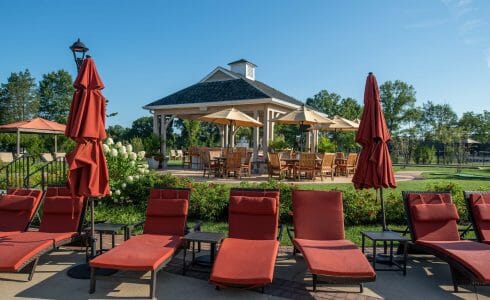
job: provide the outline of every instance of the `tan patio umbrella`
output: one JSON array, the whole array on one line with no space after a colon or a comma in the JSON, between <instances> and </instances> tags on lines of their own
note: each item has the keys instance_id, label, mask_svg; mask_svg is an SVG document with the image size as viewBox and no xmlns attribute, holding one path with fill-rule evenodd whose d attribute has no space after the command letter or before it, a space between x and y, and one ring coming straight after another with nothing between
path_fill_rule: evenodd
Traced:
<instances>
[{"instance_id":1,"label":"tan patio umbrella","mask_svg":"<svg viewBox=\"0 0 490 300\"><path fill-rule=\"evenodd\" d=\"M271 122L275 122L283 124L299 124L301 132L301 140L300 144L302 150L303 147L303 133L305 124L306 125L331 124L335 123L332 120L325 116L320 113L310 109L302 105L300 108L287 114L271 120Z\"/></svg>"},{"instance_id":2,"label":"tan patio umbrella","mask_svg":"<svg viewBox=\"0 0 490 300\"><path fill-rule=\"evenodd\" d=\"M235 126L235 129L229 131L229 140L228 147L230 147L231 138L236 132L239 127L261 127L263 124L260 122L233 107L226 109L200 117L199 120L203 121L217 124Z\"/></svg>"},{"instance_id":3,"label":"tan patio umbrella","mask_svg":"<svg viewBox=\"0 0 490 300\"><path fill-rule=\"evenodd\" d=\"M309 130L311 130L318 129L316 130L329 131L357 131L359 127L359 124L355 122L339 116L333 116L335 117L331 120L335 123L329 124L322 124L316 125Z\"/></svg>"}]
</instances>

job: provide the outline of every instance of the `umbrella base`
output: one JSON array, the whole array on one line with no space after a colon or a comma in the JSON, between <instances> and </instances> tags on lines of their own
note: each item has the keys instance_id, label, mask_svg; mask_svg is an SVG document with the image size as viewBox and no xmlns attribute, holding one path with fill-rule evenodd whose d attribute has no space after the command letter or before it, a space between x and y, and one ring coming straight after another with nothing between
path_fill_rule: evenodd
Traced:
<instances>
[{"instance_id":1,"label":"umbrella base","mask_svg":"<svg viewBox=\"0 0 490 300\"><path fill-rule=\"evenodd\" d=\"M67 271L67 275L72 278L79 279L90 279L90 272L91 268L90 268L89 264L86 263L82 264L76 265L72 267ZM99 276L108 276L112 275L118 271L114 269L106 269L98 268L96 271L96 275Z\"/></svg>"}]
</instances>

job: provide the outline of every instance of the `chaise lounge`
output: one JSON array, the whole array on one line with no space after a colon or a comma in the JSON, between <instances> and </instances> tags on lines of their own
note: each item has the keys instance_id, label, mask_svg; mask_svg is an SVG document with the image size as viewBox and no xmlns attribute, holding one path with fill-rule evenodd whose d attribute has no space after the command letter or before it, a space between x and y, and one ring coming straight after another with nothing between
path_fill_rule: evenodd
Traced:
<instances>
[{"instance_id":1,"label":"chaise lounge","mask_svg":"<svg viewBox=\"0 0 490 300\"><path fill-rule=\"evenodd\" d=\"M230 193L229 216L229 237L222 241L210 277L210 282L218 288L223 287L253 288L262 287L262 292L265 285L272 283L275 263L279 247L278 235L279 191L275 190L240 189L232 189Z\"/></svg>"},{"instance_id":2,"label":"chaise lounge","mask_svg":"<svg viewBox=\"0 0 490 300\"><path fill-rule=\"evenodd\" d=\"M44 201L43 212L39 229L38 231L28 231L8 236L0 240L0 272L17 272L29 274L27 280L31 280L34 273L40 256L57 248L57 247L71 243L79 239L81 236L82 221L84 214L85 205L83 197L72 197L69 190L64 187L48 187Z\"/></svg>"},{"instance_id":3,"label":"chaise lounge","mask_svg":"<svg viewBox=\"0 0 490 300\"><path fill-rule=\"evenodd\" d=\"M29 189L9 189L6 195L0 196L0 239L5 237L23 232L27 230L40 205L43 193L39 190Z\"/></svg>"},{"instance_id":4,"label":"chaise lounge","mask_svg":"<svg viewBox=\"0 0 490 300\"><path fill-rule=\"evenodd\" d=\"M90 261L91 271L90 288L89 292L94 294L96 286L96 269L101 268L123 270L151 272L150 295L151 298L155 297L157 273L178 251L182 244L182 239L185 233L186 221L188 210L188 204L190 196L190 189L168 189L154 188L150 194L146 214L146 220L136 225L144 225L143 234L133 237L107 252L97 257Z\"/></svg>"},{"instance_id":5,"label":"chaise lounge","mask_svg":"<svg viewBox=\"0 0 490 300\"><path fill-rule=\"evenodd\" d=\"M467 205L468 213L478 241L481 243L490 244L490 191L483 192L477 191L465 191L464 195Z\"/></svg>"},{"instance_id":6,"label":"chaise lounge","mask_svg":"<svg viewBox=\"0 0 490 300\"><path fill-rule=\"evenodd\" d=\"M433 255L448 263L451 271L452 279L455 293L458 291L458 285L465 284L482 285L486 285L490 284L490 245L460 239L457 223L459 219L458 211L452 201L450 193L424 192L402 192L408 222L414 248Z\"/></svg>"},{"instance_id":7,"label":"chaise lounge","mask_svg":"<svg viewBox=\"0 0 490 300\"><path fill-rule=\"evenodd\" d=\"M301 252L313 277L313 290L316 291L316 287L319 280L329 283L338 284L359 284L361 294L363 291L363 282L375 281L376 277L375 272L365 256L353 242L344 239L344 221L342 201L342 193L333 191L313 191L295 190L292 192L293 210L294 236L292 240L295 248Z\"/></svg>"}]
</instances>

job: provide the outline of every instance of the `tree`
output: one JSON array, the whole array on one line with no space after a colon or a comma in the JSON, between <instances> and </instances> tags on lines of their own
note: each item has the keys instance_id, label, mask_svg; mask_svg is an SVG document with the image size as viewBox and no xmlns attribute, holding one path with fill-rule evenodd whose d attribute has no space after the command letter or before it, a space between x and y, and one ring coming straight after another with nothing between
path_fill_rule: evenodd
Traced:
<instances>
[{"instance_id":1,"label":"tree","mask_svg":"<svg viewBox=\"0 0 490 300\"><path fill-rule=\"evenodd\" d=\"M330 93L326 90L322 90L311 98L306 99L306 104L321 112L322 112L330 116L338 115L340 111L341 96L335 93Z\"/></svg>"},{"instance_id":2,"label":"tree","mask_svg":"<svg viewBox=\"0 0 490 300\"><path fill-rule=\"evenodd\" d=\"M362 108L358 101L352 98L348 97L341 100L337 114L338 115L345 118L350 120L354 120L360 118L362 112Z\"/></svg>"},{"instance_id":3,"label":"tree","mask_svg":"<svg viewBox=\"0 0 490 300\"><path fill-rule=\"evenodd\" d=\"M200 129L201 122L197 120L183 120L182 123L183 127L182 132L182 137L184 140L184 144L186 147L190 147L197 146L198 141L198 137L201 127Z\"/></svg>"},{"instance_id":4,"label":"tree","mask_svg":"<svg viewBox=\"0 0 490 300\"><path fill-rule=\"evenodd\" d=\"M31 75L27 68L24 72L12 73L5 84L2 84L0 88L0 123L2 124L17 121L31 119L37 114L39 105L38 96L37 98L35 80Z\"/></svg>"},{"instance_id":5,"label":"tree","mask_svg":"<svg viewBox=\"0 0 490 300\"><path fill-rule=\"evenodd\" d=\"M388 129L392 132L398 131L404 120L406 111L414 107L416 100L415 96L416 92L413 86L399 80L395 81L387 81L380 86L380 96L384 114Z\"/></svg>"},{"instance_id":6,"label":"tree","mask_svg":"<svg viewBox=\"0 0 490 300\"><path fill-rule=\"evenodd\" d=\"M39 88L38 92L39 96L39 116L47 119L61 123L66 123L74 91L72 76L66 70L58 70L58 71L45 74L39 84Z\"/></svg>"},{"instance_id":7,"label":"tree","mask_svg":"<svg viewBox=\"0 0 490 300\"><path fill-rule=\"evenodd\" d=\"M128 138L138 137L143 139L151 136L153 132L153 117L151 116L147 116L145 117L141 117L132 122L132 126L128 133Z\"/></svg>"}]
</instances>

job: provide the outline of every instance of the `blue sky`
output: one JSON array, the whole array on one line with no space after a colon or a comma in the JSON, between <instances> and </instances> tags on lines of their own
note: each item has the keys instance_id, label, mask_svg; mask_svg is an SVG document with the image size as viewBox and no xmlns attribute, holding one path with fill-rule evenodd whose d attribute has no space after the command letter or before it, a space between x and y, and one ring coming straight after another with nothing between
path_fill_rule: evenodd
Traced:
<instances>
[{"instance_id":1,"label":"blue sky","mask_svg":"<svg viewBox=\"0 0 490 300\"><path fill-rule=\"evenodd\" d=\"M407 1L299 1L280 0L262 1L191 0L179 1L0 1L0 27L2 31L0 54L0 82L5 82L10 73L28 68L38 80L45 73L62 68L75 74L75 67L68 46L79 36L89 47L106 87L104 93L110 101L109 112L118 111L119 115L109 120L109 124L117 123L129 126L134 119L148 114L141 106L196 82L217 66L225 66L229 62L243 57L258 65L256 78L302 101L323 89L362 101L365 78L369 71L373 71L380 82L399 79L414 85L419 104L428 100L438 103L449 103L457 112L490 110L490 1L481 0Z\"/></svg>"}]
</instances>

